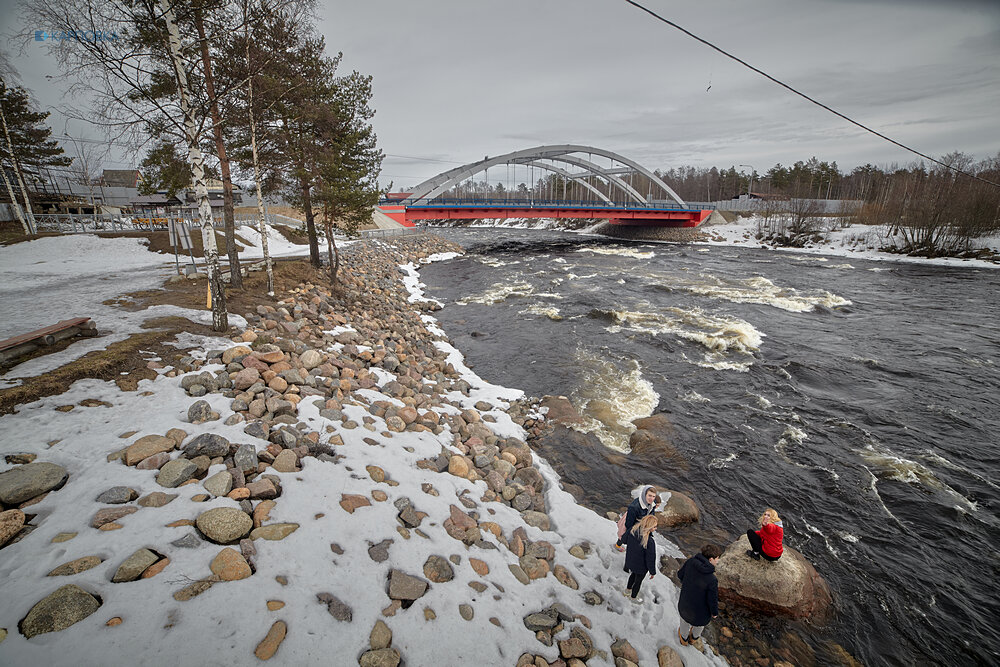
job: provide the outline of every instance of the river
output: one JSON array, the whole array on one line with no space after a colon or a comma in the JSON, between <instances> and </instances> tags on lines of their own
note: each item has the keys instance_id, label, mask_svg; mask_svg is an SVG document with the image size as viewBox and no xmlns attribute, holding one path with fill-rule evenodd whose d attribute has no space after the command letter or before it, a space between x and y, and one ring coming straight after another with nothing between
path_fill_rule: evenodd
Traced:
<instances>
[{"instance_id":1,"label":"river","mask_svg":"<svg viewBox=\"0 0 1000 667\"><path fill-rule=\"evenodd\" d=\"M866 665L983 665L1000 663L1000 474L1000 332L1000 271L850 259L731 247L634 243L554 231L489 229L436 230L466 248L463 257L421 268L428 295L446 304L434 316L483 379L538 395L568 395L608 451L627 451L630 420L660 411L674 424L674 445L682 461L621 456L593 457L567 480L584 487L585 503L601 511L622 506L629 486L647 481L690 493L702 510L701 534L734 540L769 505L783 517L787 544L801 551L827 580L835 595L835 617L827 627L798 626L809 642L835 641Z\"/></svg>"}]
</instances>

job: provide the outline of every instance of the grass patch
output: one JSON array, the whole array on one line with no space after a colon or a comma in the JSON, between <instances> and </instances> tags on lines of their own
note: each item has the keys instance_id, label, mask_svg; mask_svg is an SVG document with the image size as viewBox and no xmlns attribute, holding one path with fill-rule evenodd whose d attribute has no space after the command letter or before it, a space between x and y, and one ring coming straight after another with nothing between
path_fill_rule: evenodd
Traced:
<instances>
[{"instance_id":1,"label":"grass patch","mask_svg":"<svg viewBox=\"0 0 1000 667\"><path fill-rule=\"evenodd\" d=\"M77 380L84 379L113 380L122 391L135 391L140 380L156 378L156 372L146 367L149 359L140 352L152 353L166 365L184 355L184 350L163 343L173 340L182 331L207 335L213 334L210 328L179 317L153 319L143 326L158 327L153 331L147 331L134 334L127 339L110 344L106 349L93 351L59 368L34 377L25 378L20 386L0 390L0 414L11 414L18 405L32 402L44 397L62 394Z\"/></svg>"}]
</instances>

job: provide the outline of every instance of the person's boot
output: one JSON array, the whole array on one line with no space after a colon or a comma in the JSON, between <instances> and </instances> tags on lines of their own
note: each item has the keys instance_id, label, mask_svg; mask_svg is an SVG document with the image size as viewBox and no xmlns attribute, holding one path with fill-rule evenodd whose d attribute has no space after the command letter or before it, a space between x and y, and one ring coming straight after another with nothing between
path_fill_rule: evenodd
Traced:
<instances>
[{"instance_id":1,"label":"person's boot","mask_svg":"<svg viewBox=\"0 0 1000 667\"><path fill-rule=\"evenodd\" d=\"M680 644L687 647L688 643L687 639L682 636L680 628L678 628L677 632Z\"/></svg>"},{"instance_id":2,"label":"person's boot","mask_svg":"<svg viewBox=\"0 0 1000 667\"><path fill-rule=\"evenodd\" d=\"M761 558L760 554L758 552L751 550L747 550L746 553L749 557L755 560L760 560Z\"/></svg>"}]
</instances>

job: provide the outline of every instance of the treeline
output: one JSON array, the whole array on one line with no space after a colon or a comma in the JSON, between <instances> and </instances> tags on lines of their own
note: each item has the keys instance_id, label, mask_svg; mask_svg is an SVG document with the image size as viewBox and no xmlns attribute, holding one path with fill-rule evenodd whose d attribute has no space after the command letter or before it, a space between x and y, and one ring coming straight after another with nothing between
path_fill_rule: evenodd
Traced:
<instances>
[{"instance_id":1,"label":"treeline","mask_svg":"<svg viewBox=\"0 0 1000 667\"><path fill-rule=\"evenodd\" d=\"M315 0L35 0L23 9L25 23L72 34L100 33L114 38L91 40L50 40L45 43L77 93L93 102L79 115L106 128L111 140L144 151L144 189L172 194L191 186L196 193L212 284L214 328L225 328L224 290L219 275L207 186L208 167L222 179L227 249L233 288L242 285L234 228L232 181L237 176L256 183L259 203L265 195L278 193L305 212L312 264L319 266L320 256L314 211L319 211L325 227L333 281L337 280L333 226L352 231L369 217L379 195L377 180L382 158L371 123L371 77L355 72L340 74L341 53L331 54L316 27ZM258 226L267 252L262 207ZM269 260L268 291L274 291Z\"/></svg>"}]
</instances>

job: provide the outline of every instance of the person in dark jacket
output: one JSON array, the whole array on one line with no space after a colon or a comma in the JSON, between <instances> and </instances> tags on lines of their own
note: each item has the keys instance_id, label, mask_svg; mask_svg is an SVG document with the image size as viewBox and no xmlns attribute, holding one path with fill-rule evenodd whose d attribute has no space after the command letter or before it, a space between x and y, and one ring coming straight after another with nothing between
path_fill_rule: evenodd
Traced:
<instances>
[{"instance_id":1,"label":"person in dark jacket","mask_svg":"<svg viewBox=\"0 0 1000 667\"><path fill-rule=\"evenodd\" d=\"M640 491L638 495L629 505L626 512L625 527L625 531L615 544L615 549L620 552L625 550L624 544L626 537L633 528L636 522L644 516L653 514L656 510L660 499L652 485L645 485Z\"/></svg>"},{"instance_id":2,"label":"person in dark jacket","mask_svg":"<svg viewBox=\"0 0 1000 667\"><path fill-rule=\"evenodd\" d=\"M647 515L638 520L633 528L626 533L626 553L624 570L630 573L625 594L636 604L642 603L643 599L637 596L647 572L651 580L655 575L656 569L656 548L652 534L657 527L658 521L655 516Z\"/></svg>"},{"instance_id":3,"label":"person in dark jacket","mask_svg":"<svg viewBox=\"0 0 1000 667\"><path fill-rule=\"evenodd\" d=\"M703 547L700 553L687 560L676 574L682 585L679 598L678 609L681 619L678 635L681 645L693 644L700 650L700 637L705 626L714 618L718 616L718 582L714 573L716 565L722 553L720 546L709 544Z\"/></svg>"}]
</instances>

